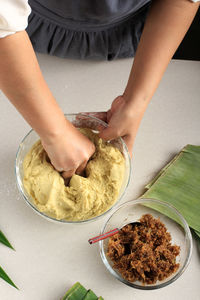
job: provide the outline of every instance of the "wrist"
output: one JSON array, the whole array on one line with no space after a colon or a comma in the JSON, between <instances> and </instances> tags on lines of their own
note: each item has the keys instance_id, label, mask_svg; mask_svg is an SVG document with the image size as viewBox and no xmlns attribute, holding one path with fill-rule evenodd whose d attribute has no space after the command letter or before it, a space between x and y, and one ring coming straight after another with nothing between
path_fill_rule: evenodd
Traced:
<instances>
[{"instance_id":1,"label":"wrist","mask_svg":"<svg viewBox=\"0 0 200 300\"><path fill-rule=\"evenodd\" d=\"M134 89L129 89L127 88L124 90L123 97L127 103L131 104L134 103L138 103L138 105L145 106L147 106L150 100L151 96L147 94L143 91L137 91Z\"/></svg>"},{"instance_id":2,"label":"wrist","mask_svg":"<svg viewBox=\"0 0 200 300\"><path fill-rule=\"evenodd\" d=\"M64 116L60 119L55 122L55 120L49 124L46 124L44 128L40 129L39 129L38 133L43 142L47 145L50 145L56 143L64 134L65 136L67 132L69 132L70 128L68 131L69 124L68 126L69 121L66 120Z\"/></svg>"},{"instance_id":3,"label":"wrist","mask_svg":"<svg viewBox=\"0 0 200 300\"><path fill-rule=\"evenodd\" d=\"M126 90L122 96L127 104L127 106L130 110L134 112L134 114L138 115L138 118L142 118L143 115L148 105L150 99L143 94L141 93L140 95L139 93L137 94L131 95L133 94L127 93Z\"/></svg>"}]
</instances>

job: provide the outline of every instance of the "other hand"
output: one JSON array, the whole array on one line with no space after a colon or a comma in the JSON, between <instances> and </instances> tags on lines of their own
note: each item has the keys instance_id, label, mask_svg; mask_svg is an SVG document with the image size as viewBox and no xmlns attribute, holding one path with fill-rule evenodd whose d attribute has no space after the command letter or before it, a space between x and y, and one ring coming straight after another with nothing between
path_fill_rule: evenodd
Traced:
<instances>
[{"instance_id":1,"label":"other hand","mask_svg":"<svg viewBox=\"0 0 200 300\"><path fill-rule=\"evenodd\" d=\"M87 114L92 115L108 123L108 127L100 129L99 135L102 139L107 140L112 140L117 138L122 137L126 144L129 151L130 155L132 155L132 149L139 125L143 115L143 111L137 106L132 103L126 101L124 96L117 96L112 103L111 108L106 112L99 112L89 113Z\"/></svg>"}]
</instances>

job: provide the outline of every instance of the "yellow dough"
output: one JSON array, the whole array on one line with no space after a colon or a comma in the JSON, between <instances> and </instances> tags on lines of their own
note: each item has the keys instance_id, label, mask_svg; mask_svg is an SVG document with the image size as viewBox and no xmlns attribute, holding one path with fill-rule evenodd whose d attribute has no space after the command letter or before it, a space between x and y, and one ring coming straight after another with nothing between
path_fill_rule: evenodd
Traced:
<instances>
[{"instance_id":1,"label":"yellow dough","mask_svg":"<svg viewBox=\"0 0 200 300\"><path fill-rule=\"evenodd\" d=\"M88 163L85 170L86 176L73 175L69 183L69 186L65 186L64 178L54 168L49 162L47 155L42 146L41 141L36 142L26 156L23 163L24 171L24 186L27 192L32 198L34 203L38 210L54 218L58 219L71 220L76 221L89 219L99 215L106 211L116 202L123 180L125 168L125 161L121 152L116 148L100 139L97 134L88 129L82 129L81 132L87 136L95 144L96 150L94 154Z\"/></svg>"}]
</instances>

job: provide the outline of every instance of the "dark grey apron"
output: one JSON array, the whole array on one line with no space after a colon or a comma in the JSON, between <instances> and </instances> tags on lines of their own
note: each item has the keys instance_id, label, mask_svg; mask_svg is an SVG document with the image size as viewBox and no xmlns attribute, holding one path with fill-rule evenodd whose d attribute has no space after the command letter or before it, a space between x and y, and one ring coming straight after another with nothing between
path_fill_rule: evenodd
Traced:
<instances>
[{"instance_id":1,"label":"dark grey apron","mask_svg":"<svg viewBox=\"0 0 200 300\"><path fill-rule=\"evenodd\" d=\"M132 57L135 53L141 34L146 16L149 6L149 0L37 0L28 0L32 9L27 30L35 50L42 53L47 53L55 56L79 59L97 59L112 60L118 58Z\"/></svg>"}]
</instances>

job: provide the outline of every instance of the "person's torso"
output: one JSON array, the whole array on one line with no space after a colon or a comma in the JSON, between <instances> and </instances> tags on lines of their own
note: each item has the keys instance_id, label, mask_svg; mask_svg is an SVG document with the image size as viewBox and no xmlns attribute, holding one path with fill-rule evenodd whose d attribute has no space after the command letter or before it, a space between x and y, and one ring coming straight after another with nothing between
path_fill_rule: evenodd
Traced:
<instances>
[{"instance_id":1,"label":"person's torso","mask_svg":"<svg viewBox=\"0 0 200 300\"><path fill-rule=\"evenodd\" d=\"M83 23L83 27L86 24L95 25L104 25L114 23L124 19L128 17L136 12L147 3L150 1L148 0L30 0L30 4L32 2L37 3L41 5L46 9L60 17L69 20L73 23L74 22Z\"/></svg>"}]
</instances>

